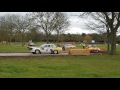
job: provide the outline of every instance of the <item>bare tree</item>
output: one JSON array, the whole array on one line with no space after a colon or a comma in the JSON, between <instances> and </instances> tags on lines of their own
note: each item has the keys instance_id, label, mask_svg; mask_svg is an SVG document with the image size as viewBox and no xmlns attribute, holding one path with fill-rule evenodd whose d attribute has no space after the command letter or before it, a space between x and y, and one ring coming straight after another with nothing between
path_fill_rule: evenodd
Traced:
<instances>
[{"instance_id":1,"label":"bare tree","mask_svg":"<svg viewBox=\"0 0 120 90\"><path fill-rule=\"evenodd\" d=\"M65 29L65 24L67 27L67 22L68 24L67 19L64 15L65 14L63 14L59 12L34 12L31 14L33 19L34 19L37 24L38 27L40 27L40 29L44 31L46 35L47 44L48 42L49 44L49 39L52 33L52 32L56 30L57 31L57 35L59 35L61 29L61 33L64 27Z\"/></svg>"},{"instance_id":2,"label":"bare tree","mask_svg":"<svg viewBox=\"0 0 120 90\"><path fill-rule=\"evenodd\" d=\"M25 44L24 39L25 41L25 35L31 27L32 23L28 16L28 15L23 16L19 15L16 15L15 19L15 23L16 27L18 33L21 34L21 38L22 46L26 45Z\"/></svg>"},{"instance_id":3,"label":"bare tree","mask_svg":"<svg viewBox=\"0 0 120 90\"><path fill-rule=\"evenodd\" d=\"M8 36L9 32L8 23L6 19L6 15L2 16L0 18L0 37L1 41L8 41L8 40L9 36L8 38L9 34Z\"/></svg>"},{"instance_id":4,"label":"bare tree","mask_svg":"<svg viewBox=\"0 0 120 90\"><path fill-rule=\"evenodd\" d=\"M89 19L87 23L85 23L85 28L90 30L94 30L100 33L101 34L106 33L107 35L107 51L110 52L110 32L109 25L108 27L106 20L105 22L105 17L102 13L98 12L92 13L94 12L85 12L87 13L83 13L81 16L87 16ZM90 17L89 18L89 16L90 16ZM85 18L86 18L87 17L85 17Z\"/></svg>"},{"instance_id":5,"label":"bare tree","mask_svg":"<svg viewBox=\"0 0 120 90\"><path fill-rule=\"evenodd\" d=\"M55 31L57 35L57 39L59 43L59 35L63 33L67 30L67 28L70 24L70 23L65 13L60 12L56 12L55 17L56 20Z\"/></svg>"},{"instance_id":6,"label":"bare tree","mask_svg":"<svg viewBox=\"0 0 120 90\"><path fill-rule=\"evenodd\" d=\"M15 15L13 14L6 14L5 16L6 28L7 32L8 31L9 42L11 43L11 39L13 35L14 33L15 35L15 29L16 27L14 22L15 18Z\"/></svg>"},{"instance_id":7,"label":"bare tree","mask_svg":"<svg viewBox=\"0 0 120 90\"><path fill-rule=\"evenodd\" d=\"M0 18L0 40L3 41L4 40L5 32L5 18L6 17L2 16Z\"/></svg>"},{"instance_id":8,"label":"bare tree","mask_svg":"<svg viewBox=\"0 0 120 90\"><path fill-rule=\"evenodd\" d=\"M105 27L106 29L106 31L108 35L108 39L111 40L111 49L110 54L112 55L116 54L116 31L117 33L119 26L120 28L120 12L88 12L90 13L87 12L82 14L83 15L91 16L89 17L92 18L93 21L91 21L92 23L88 25L94 27L95 29L99 28L100 31L101 30L105 31L105 29L100 29L101 28ZM93 23L94 21L94 25ZM98 23L95 23L96 22Z\"/></svg>"}]
</instances>

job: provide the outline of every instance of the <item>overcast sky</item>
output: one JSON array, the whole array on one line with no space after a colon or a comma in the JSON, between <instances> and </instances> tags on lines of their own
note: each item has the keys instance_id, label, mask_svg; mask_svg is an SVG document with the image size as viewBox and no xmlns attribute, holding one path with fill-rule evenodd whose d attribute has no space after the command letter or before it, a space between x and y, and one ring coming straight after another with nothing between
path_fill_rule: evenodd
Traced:
<instances>
[{"instance_id":1,"label":"overcast sky","mask_svg":"<svg viewBox=\"0 0 120 90\"><path fill-rule=\"evenodd\" d=\"M77 17L79 16L75 16L79 14L79 12L67 12L68 16L69 16L70 24L71 24L68 28L68 30L64 33L68 34L66 33L76 34L80 34L84 33L88 34L89 33L93 33L89 30L84 29L84 19L81 19ZM20 14L24 15L28 12L0 12L0 15L5 15L3 14L9 13Z\"/></svg>"}]
</instances>

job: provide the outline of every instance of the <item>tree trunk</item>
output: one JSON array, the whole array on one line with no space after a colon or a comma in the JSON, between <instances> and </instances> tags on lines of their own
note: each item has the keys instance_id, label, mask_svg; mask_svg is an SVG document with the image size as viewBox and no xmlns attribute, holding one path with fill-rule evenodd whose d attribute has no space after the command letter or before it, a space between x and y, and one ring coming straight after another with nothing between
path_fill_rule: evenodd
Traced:
<instances>
[{"instance_id":1,"label":"tree trunk","mask_svg":"<svg viewBox=\"0 0 120 90\"><path fill-rule=\"evenodd\" d=\"M107 31L107 51L109 54L110 50L110 37L109 28Z\"/></svg>"},{"instance_id":2,"label":"tree trunk","mask_svg":"<svg viewBox=\"0 0 120 90\"><path fill-rule=\"evenodd\" d=\"M22 46L24 46L24 42L23 37L24 37L22 33L21 42L22 40Z\"/></svg>"},{"instance_id":3,"label":"tree trunk","mask_svg":"<svg viewBox=\"0 0 120 90\"><path fill-rule=\"evenodd\" d=\"M11 45L11 37L10 35L10 40L9 45Z\"/></svg>"},{"instance_id":4,"label":"tree trunk","mask_svg":"<svg viewBox=\"0 0 120 90\"><path fill-rule=\"evenodd\" d=\"M59 34L57 34L57 38L56 36L57 39L58 44L59 42Z\"/></svg>"},{"instance_id":5,"label":"tree trunk","mask_svg":"<svg viewBox=\"0 0 120 90\"><path fill-rule=\"evenodd\" d=\"M108 39L107 47L107 51L109 54L110 50L110 44Z\"/></svg>"},{"instance_id":6,"label":"tree trunk","mask_svg":"<svg viewBox=\"0 0 120 90\"><path fill-rule=\"evenodd\" d=\"M49 43L49 36L46 36L47 44Z\"/></svg>"},{"instance_id":7,"label":"tree trunk","mask_svg":"<svg viewBox=\"0 0 120 90\"><path fill-rule=\"evenodd\" d=\"M110 53L111 55L115 55L116 53L116 30L111 30L111 49Z\"/></svg>"}]
</instances>

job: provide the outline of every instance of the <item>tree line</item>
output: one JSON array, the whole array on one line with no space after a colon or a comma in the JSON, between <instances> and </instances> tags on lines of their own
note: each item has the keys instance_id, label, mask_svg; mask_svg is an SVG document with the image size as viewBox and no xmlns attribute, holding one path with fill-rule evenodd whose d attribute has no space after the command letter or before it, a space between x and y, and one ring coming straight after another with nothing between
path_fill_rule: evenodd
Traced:
<instances>
[{"instance_id":1,"label":"tree line","mask_svg":"<svg viewBox=\"0 0 120 90\"><path fill-rule=\"evenodd\" d=\"M67 30L67 28L70 24L70 22L66 14L61 12L30 12L32 13L28 13L24 16L17 14L7 14L3 16L0 16L0 41L7 41L9 42L14 41L18 41L22 42L22 46L24 46L26 40L33 39L36 41L42 40L47 42L48 44L50 40L59 42L60 41L81 41L84 35L84 33L81 38L81 35L72 35L70 33L66 34L63 33ZM118 31L119 33L120 23L120 12L87 12L80 14L80 17L90 18L88 23L86 23L85 27L92 30L96 30L103 33L102 34L102 35L98 37L104 36L102 37L106 38L103 40L105 43L105 39L107 39L108 51L111 55L117 54L116 53L116 46L117 38L119 38L116 34ZM91 38L88 34L85 38L90 41ZM96 34L91 37L93 38L94 38ZM94 39L99 38L97 37ZM98 39L96 40L100 41ZM54 32L54 36L53 34ZM119 43L119 40L118 41Z\"/></svg>"},{"instance_id":2,"label":"tree line","mask_svg":"<svg viewBox=\"0 0 120 90\"><path fill-rule=\"evenodd\" d=\"M26 41L30 39L33 39L34 37L35 41L41 40L43 37L47 42L48 44L49 42L49 40L53 32L54 34L55 32L56 36L55 38L59 38L59 35L65 31L66 29L70 24L69 20L68 19L66 14L61 12L30 12L32 13L28 13L25 15L24 16L19 14L7 14L3 16L0 16L0 41L6 41L10 42L13 41L17 41L22 42L22 46L26 45L25 44L25 40Z\"/></svg>"},{"instance_id":3,"label":"tree line","mask_svg":"<svg viewBox=\"0 0 120 90\"><path fill-rule=\"evenodd\" d=\"M82 12L84 13L80 14L80 17L84 18L82 17L88 18L88 24L87 22L85 26L89 29L94 30L96 30L100 32L105 32L107 35L107 41L108 41L107 45L108 53L112 55L116 54L116 48L117 34L118 30L119 32L120 24L120 12Z\"/></svg>"}]
</instances>

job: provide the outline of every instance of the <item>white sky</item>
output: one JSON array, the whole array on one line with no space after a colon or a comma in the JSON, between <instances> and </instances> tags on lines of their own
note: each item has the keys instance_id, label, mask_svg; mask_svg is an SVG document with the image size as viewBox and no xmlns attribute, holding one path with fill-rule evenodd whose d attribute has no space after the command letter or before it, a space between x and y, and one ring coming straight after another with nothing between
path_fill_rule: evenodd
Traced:
<instances>
[{"instance_id":1,"label":"white sky","mask_svg":"<svg viewBox=\"0 0 120 90\"><path fill-rule=\"evenodd\" d=\"M68 34L66 33L76 34L80 34L84 33L88 34L89 33L93 33L89 30L83 29L84 27L84 20L79 18L76 16L73 15L77 15L80 13L78 12L67 12L68 16L69 16L70 24L71 24L68 28L68 30L64 33ZM9 13L20 14L24 15L28 12L0 12L0 15L5 15L3 14Z\"/></svg>"}]
</instances>

